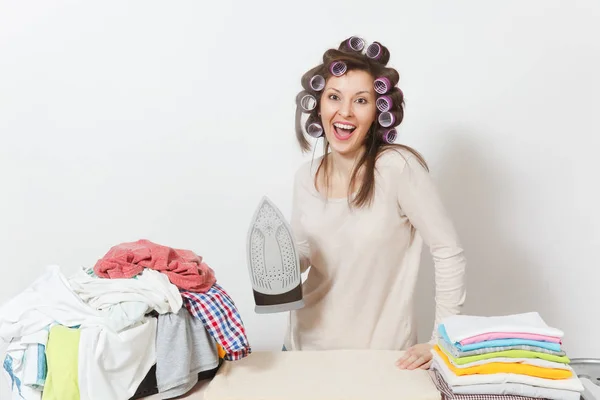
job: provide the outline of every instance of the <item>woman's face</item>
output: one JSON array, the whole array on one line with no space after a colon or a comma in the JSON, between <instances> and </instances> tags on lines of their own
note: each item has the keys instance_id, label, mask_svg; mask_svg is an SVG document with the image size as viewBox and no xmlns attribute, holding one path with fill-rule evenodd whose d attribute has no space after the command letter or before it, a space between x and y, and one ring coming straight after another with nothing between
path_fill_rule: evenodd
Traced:
<instances>
[{"instance_id":1,"label":"woman's face","mask_svg":"<svg viewBox=\"0 0 600 400\"><path fill-rule=\"evenodd\" d=\"M332 150L342 155L353 156L361 149L368 131L376 117L376 96L373 86L374 78L367 72L360 70L352 70L339 77L333 76L329 79L323 92L320 103L321 120L326 137Z\"/></svg>"}]
</instances>

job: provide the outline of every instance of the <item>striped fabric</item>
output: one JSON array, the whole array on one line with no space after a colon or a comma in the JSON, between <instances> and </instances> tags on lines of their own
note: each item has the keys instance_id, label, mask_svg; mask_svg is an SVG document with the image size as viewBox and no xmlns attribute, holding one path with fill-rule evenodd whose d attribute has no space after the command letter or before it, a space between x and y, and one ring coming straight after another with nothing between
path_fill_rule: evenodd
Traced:
<instances>
[{"instance_id":1,"label":"striped fabric","mask_svg":"<svg viewBox=\"0 0 600 400\"><path fill-rule=\"evenodd\" d=\"M225 291L219 284L215 283L206 293L197 293L186 291L181 291L184 305L191 315L200 319L209 333L223 349L225 353L224 359L230 361L242 359L251 353L251 349L246 334L244 325L240 315L233 301Z\"/></svg>"},{"instance_id":2,"label":"striped fabric","mask_svg":"<svg viewBox=\"0 0 600 400\"><path fill-rule=\"evenodd\" d=\"M39 343L28 344L25 351L23 363L24 364L23 379L23 384L38 390L43 390L45 384L47 373L47 363L45 351L47 346Z\"/></svg>"}]
</instances>

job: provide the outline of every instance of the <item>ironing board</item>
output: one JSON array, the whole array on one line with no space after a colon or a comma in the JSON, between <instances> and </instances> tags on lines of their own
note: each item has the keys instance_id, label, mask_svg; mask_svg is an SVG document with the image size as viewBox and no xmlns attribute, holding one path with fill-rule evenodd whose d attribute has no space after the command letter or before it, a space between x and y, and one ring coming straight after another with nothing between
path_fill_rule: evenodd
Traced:
<instances>
[{"instance_id":1,"label":"ironing board","mask_svg":"<svg viewBox=\"0 0 600 400\"><path fill-rule=\"evenodd\" d=\"M213 379L207 385L203 394L204 400L373 400L440 400L441 396L426 370L400 370L393 364L404 353L400 351L341 350L322 351L255 352L242 360L224 363Z\"/></svg>"}]
</instances>

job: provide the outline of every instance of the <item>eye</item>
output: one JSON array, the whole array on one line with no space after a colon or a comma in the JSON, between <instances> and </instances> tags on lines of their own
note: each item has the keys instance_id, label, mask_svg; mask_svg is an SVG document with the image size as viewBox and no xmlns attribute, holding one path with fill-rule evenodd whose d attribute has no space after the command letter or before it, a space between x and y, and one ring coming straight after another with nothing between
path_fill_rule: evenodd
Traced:
<instances>
[{"instance_id":1,"label":"eye","mask_svg":"<svg viewBox=\"0 0 600 400\"><path fill-rule=\"evenodd\" d=\"M329 94L329 99L334 100L335 100L339 99L337 95L333 94L331 94L330 96Z\"/></svg>"},{"instance_id":2,"label":"eye","mask_svg":"<svg viewBox=\"0 0 600 400\"><path fill-rule=\"evenodd\" d=\"M364 98L360 98L356 100L359 104L366 104L369 102Z\"/></svg>"}]
</instances>

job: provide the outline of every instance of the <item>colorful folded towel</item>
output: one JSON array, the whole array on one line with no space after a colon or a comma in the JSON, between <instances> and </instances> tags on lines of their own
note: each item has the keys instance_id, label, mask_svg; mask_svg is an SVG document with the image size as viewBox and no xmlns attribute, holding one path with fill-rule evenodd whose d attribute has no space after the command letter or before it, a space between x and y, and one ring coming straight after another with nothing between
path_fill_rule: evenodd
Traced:
<instances>
[{"instance_id":1,"label":"colorful folded towel","mask_svg":"<svg viewBox=\"0 0 600 400\"><path fill-rule=\"evenodd\" d=\"M583 385L569 364L570 360L562 348L563 332L546 324L537 312L519 314L487 317L463 315L452 316L444 319L438 326L439 339L432 351L433 358L431 367L433 379L444 400L474 400L529 399L578 400L583 389Z\"/></svg>"},{"instance_id":2,"label":"colorful folded towel","mask_svg":"<svg viewBox=\"0 0 600 400\"><path fill-rule=\"evenodd\" d=\"M505 363L493 362L481 365L476 365L464 368L458 368L449 361L449 356L441 350L438 346L434 346L434 349L444 361L451 371L458 376L477 374L487 374L508 373L525 375L549 379L565 379L573 376L572 370L549 368L526 364L516 363ZM456 358L452 361L456 362Z\"/></svg>"},{"instance_id":3,"label":"colorful folded towel","mask_svg":"<svg viewBox=\"0 0 600 400\"><path fill-rule=\"evenodd\" d=\"M558 343L547 342L543 341L517 338L506 338L502 339L497 339L478 342L463 345L459 342L452 343L457 349L464 352L468 351L498 347L504 347L524 345L542 348L558 352L561 351L561 345ZM450 343L450 339L443 323L438 326L438 333Z\"/></svg>"},{"instance_id":4,"label":"colorful folded towel","mask_svg":"<svg viewBox=\"0 0 600 400\"><path fill-rule=\"evenodd\" d=\"M502 384L511 383L524 384L539 387L583 392L584 388L581 382L575 375L566 379L551 379L512 373L477 374L465 375L458 375L452 371L448 365L449 363L442 358L439 353L432 349L431 351L433 355L432 369L438 370L442 375L445 381L454 388L455 386L468 387L472 385L493 384Z\"/></svg>"},{"instance_id":5,"label":"colorful folded towel","mask_svg":"<svg viewBox=\"0 0 600 400\"><path fill-rule=\"evenodd\" d=\"M502 339L507 339L514 338L525 339L548 342L563 344L560 338L551 336L520 332L492 332L473 336L459 341L460 345L465 345L484 341Z\"/></svg>"},{"instance_id":6,"label":"colorful folded towel","mask_svg":"<svg viewBox=\"0 0 600 400\"><path fill-rule=\"evenodd\" d=\"M539 351L513 349L509 350L494 351L471 356L464 356L456 357L450 349L448 344L442 340L438 340L438 346L444 350L447 354L451 355L457 364L467 364L471 362L501 357L514 358L541 358L550 361L568 364L571 360L566 356L558 356Z\"/></svg>"}]
</instances>

